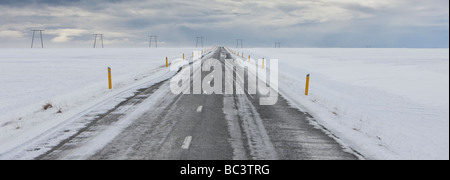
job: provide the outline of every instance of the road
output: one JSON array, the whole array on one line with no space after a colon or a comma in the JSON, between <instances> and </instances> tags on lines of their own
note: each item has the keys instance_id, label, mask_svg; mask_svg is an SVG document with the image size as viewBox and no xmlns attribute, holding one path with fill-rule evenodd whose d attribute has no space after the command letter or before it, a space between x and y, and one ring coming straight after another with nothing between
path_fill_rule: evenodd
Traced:
<instances>
[{"instance_id":1,"label":"road","mask_svg":"<svg viewBox=\"0 0 450 180\"><path fill-rule=\"evenodd\" d=\"M357 159L357 157L344 148L322 128L318 128L310 124L314 119L308 114L290 106L286 100L280 95L275 105L265 106L259 105L259 94L181 94L173 94L170 90L170 81L166 80L149 88L139 90L134 96L125 100L118 106L100 115L76 133L53 147L45 153L35 159L131 159L146 160L150 159L165 160L260 160L285 159L290 160L331 159L335 160L344 159ZM204 56L201 63L208 63L207 59L212 58L219 60L224 71L230 67L229 60L233 57L225 48L219 47L212 52ZM191 85L191 92L195 91L193 78L207 78L211 72L194 68L192 63L185 67L190 67ZM232 84L240 78L236 77L229 81L223 81L223 89L227 84ZM248 93L248 86L240 87ZM244 76L243 81L248 82L248 75Z\"/></svg>"}]
</instances>

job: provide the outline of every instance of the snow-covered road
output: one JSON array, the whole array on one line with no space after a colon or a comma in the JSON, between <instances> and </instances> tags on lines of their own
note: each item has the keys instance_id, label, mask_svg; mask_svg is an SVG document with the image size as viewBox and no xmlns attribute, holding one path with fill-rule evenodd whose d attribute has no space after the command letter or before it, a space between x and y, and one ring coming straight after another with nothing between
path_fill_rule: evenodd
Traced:
<instances>
[{"instance_id":1,"label":"snow-covered road","mask_svg":"<svg viewBox=\"0 0 450 180\"><path fill-rule=\"evenodd\" d=\"M216 48L202 54L193 49L114 49L106 50L62 49L20 49L0 50L0 159L348 159L448 159L448 77L448 49L240 49ZM190 77L192 93L195 79L213 84L209 76L211 71L200 71L199 66L211 63L208 58L218 59L223 68L222 72L231 71L237 73L234 80L224 79L222 87L238 82L233 91L244 90L246 94L187 94L177 95L172 93L170 81L180 67L189 67L190 71L178 71L180 77ZM269 58L279 58L279 96L276 104L269 106L259 106L261 95L249 93L257 86L247 86L250 74L256 74L255 69L247 70L240 76L232 66L249 66L257 64L257 69L262 68L260 59L266 58L266 69L272 70ZM110 65L113 69L113 91L107 90L106 69ZM304 96L305 74L311 74L310 96ZM166 68L164 60L167 55L172 69ZM244 60L240 59L243 52L237 57L237 50L246 52ZM44 104L52 104L53 108L42 110ZM238 65L224 59L235 59ZM181 59L183 52L187 57L185 62ZM251 62L246 59L251 54Z\"/></svg>"},{"instance_id":2,"label":"snow-covered road","mask_svg":"<svg viewBox=\"0 0 450 180\"><path fill-rule=\"evenodd\" d=\"M313 119L308 114L291 107L283 97L279 97L277 103L272 106L261 106L257 100L260 95L240 94L214 94L210 95L202 94L173 94L170 90L170 81L163 81L150 87L141 89L118 105L104 113L87 115L83 117L96 116L84 122L84 126L74 131L68 130L61 131L46 140L50 142L59 137L67 137L52 145L44 141L28 149L14 158L32 157L26 153L34 153L37 159L226 159L356 159L363 158L350 148L336 142L337 138L319 126L312 125ZM223 66L223 72L228 68L232 67L226 59L231 59L232 55L223 48L218 48L211 52L206 54L200 62L205 63L207 59L214 58L219 59ZM201 78L207 77L211 72L194 68L189 74L194 80L196 75L195 71L201 71ZM248 76L236 78L223 84L234 84L234 80L247 80ZM249 87L239 87L247 91ZM190 67L192 63L185 66Z\"/></svg>"}]
</instances>

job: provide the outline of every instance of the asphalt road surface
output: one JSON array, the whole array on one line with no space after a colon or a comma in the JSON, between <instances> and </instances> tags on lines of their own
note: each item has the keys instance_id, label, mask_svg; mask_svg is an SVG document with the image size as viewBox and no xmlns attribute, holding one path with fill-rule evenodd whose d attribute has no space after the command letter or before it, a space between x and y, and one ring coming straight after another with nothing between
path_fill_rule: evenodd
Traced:
<instances>
[{"instance_id":1,"label":"asphalt road surface","mask_svg":"<svg viewBox=\"0 0 450 180\"><path fill-rule=\"evenodd\" d=\"M134 159L143 160L152 159L175 160L247 160L286 159L290 160L331 159L335 160L346 159L358 159L349 148L344 149L326 130L310 125L314 120L310 115L290 106L286 100L280 95L275 105L265 106L259 105L259 94L181 94L173 94L170 90L170 79L147 88L139 90L134 96L125 100L118 106L100 115L75 134L53 147L47 152L35 159ZM219 47L202 58L201 63L209 63L208 59L213 58L219 60L222 66L223 73L230 65L231 54L224 48ZM184 67L191 69L188 73L191 77L191 93L194 87L193 78L208 78L211 72L194 68L192 63ZM223 86L232 84L239 79L237 75L231 82L224 79ZM246 72L240 80L248 81L248 76ZM240 87L247 92L248 86ZM123 124L125 118L128 123ZM235 91L237 86L232 86Z\"/></svg>"}]
</instances>

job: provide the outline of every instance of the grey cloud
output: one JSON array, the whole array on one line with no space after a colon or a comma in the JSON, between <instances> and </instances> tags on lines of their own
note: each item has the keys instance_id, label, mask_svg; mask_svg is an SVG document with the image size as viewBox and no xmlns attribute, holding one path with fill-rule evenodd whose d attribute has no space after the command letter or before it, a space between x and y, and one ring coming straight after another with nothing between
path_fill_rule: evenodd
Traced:
<instances>
[{"instance_id":1,"label":"grey cloud","mask_svg":"<svg viewBox=\"0 0 450 180\"><path fill-rule=\"evenodd\" d=\"M167 46L188 45L196 43L193 37L201 35L206 37L205 42L212 44L222 43L233 46L236 38L244 38L247 46L263 46L272 47L274 41L282 41L283 45L289 46L314 47L359 47L365 44L376 44L381 47L404 46L408 43L412 46L433 46L441 46L448 43L448 0L430 0L425 2L417 0L398 0L394 1L380 0L357 1L353 0L305 0L301 1L293 0L273 1L265 0L243 1L219 0L195 0L191 1L179 0L153 0L149 1L135 0L98 0L94 1L84 0L1 0L0 5L0 17L4 20L0 21L0 31L8 32L19 31L27 36L30 28L42 27L55 34L47 34L47 38L53 39L59 35L55 32L69 29L83 30L82 33L72 36L67 44L83 46L90 43L91 33L104 33L106 38L114 42L125 41L129 43L112 44L109 46L140 46L145 42L148 35L155 34L159 36L161 41L165 41ZM404 40L415 36L423 37L416 40ZM1 47L9 45L0 42ZM22 37L24 42L29 37Z\"/></svg>"},{"instance_id":2,"label":"grey cloud","mask_svg":"<svg viewBox=\"0 0 450 180\"><path fill-rule=\"evenodd\" d=\"M2 0L1 2L0 0L0 5L11 6L26 6L45 5L70 5L79 3L79 2L83 0Z\"/></svg>"}]
</instances>

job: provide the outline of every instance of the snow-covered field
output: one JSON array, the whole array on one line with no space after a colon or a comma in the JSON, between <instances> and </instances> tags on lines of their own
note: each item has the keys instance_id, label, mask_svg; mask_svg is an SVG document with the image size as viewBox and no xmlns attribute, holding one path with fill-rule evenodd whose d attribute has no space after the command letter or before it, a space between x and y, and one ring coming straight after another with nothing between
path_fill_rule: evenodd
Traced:
<instances>
[{"instance_id":1,"label":"snow-covered field","mask_svg":"<svg viewBox=\"0 0 450 180\"><path fill-rule=\"evenodd\" d=\"M131 92L143 84L164 76L168 78L175 73L165 66L165 58L168 57L170 62L177 65L184 52L187 60L191 55L194 49L164 49L159 49L0 49L0 154L22 144L78 114L125 91ZM112 67L113 90L108 89L107 67ZM45 104L51 104L52 108L44 110Z\"/></svg>"},{"instance_id":2,"label":"snow-covered field","mask_svg":"<svg viewBox=\"0 0 450 180\"><path fill-rule=\"evenodd\" d=\"M292 105L305 110L312 114L318 122L338 137L346 144L359 152L369 159L449 159L449 49L245 49L244 54L247 58L250 53L252 58L279 59L279 83L280 93L290 101ZM307 74L311 74L309 97L304 95L305 83Z\"/></svg>"},{"instance_id":3,"label":"snow-covered field","mask_svg":"<svg viewBox=\"0 0 450 180\"><path fill-rule=\"evenodd\" d=\"M449 49L244 49L244 56L251 54L252 58L279 59L279 86L281 93L294 106L309 112L323 126L347 145L358 151L368 159L449 159ZM189 58L193 49L162 49L0 49L0 154L17 146L91 107L123 92L135 89L141 85L164 76L170 76L172 72L165 68L165 56L171 61L182 57L183 52ZM305 75L311 73L310 96L304 96ZM113 91L108 90L107 77L107 67L111 67L113 74ZM48 103L54 107L44 111L43 106Z\"/></svg>"}]
</instances>

